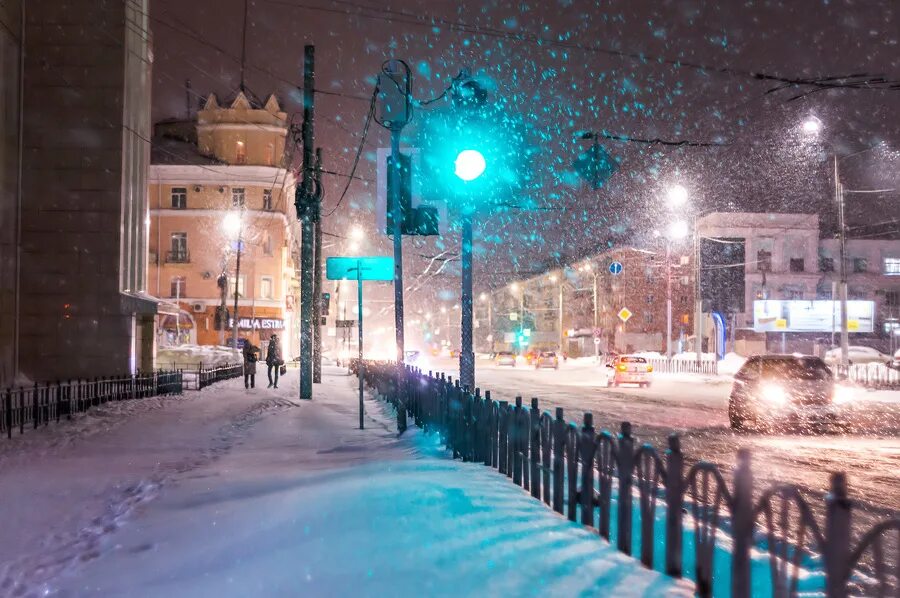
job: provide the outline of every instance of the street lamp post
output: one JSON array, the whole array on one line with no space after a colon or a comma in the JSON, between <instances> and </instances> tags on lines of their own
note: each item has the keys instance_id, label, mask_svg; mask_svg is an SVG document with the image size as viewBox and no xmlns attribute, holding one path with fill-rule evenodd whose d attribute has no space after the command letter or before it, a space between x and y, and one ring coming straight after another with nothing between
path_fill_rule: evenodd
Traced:
<instances>
[{"instance_id":1,"label":"street lamp post","mask_svg":"<svg viewBox=\"0 0 900 598\"><path fill-rule=\"evenodd\" d=\"M480 301L487 304L487 326L488 332L486 340L488 341L488 352L493 353L493 334L492 311L492 298L490 294L482 292L479 298Z\"/></svg>"},{"instance_id":2,"label":"street lamp post","mask_svg":"<svg viewBox=\"0 0 900 598\"><path fill-rule=\"evenodd\" d=\"M239 320L238 315L239 299L240 271L242 248L243 216L241 207L238 212L231 212L225 218L223 225L228 233L236 237L236 260L234 294L234 304L232 342L234 348L237 349L238 345L238 340Z\"/></svg>"}]
</instances>

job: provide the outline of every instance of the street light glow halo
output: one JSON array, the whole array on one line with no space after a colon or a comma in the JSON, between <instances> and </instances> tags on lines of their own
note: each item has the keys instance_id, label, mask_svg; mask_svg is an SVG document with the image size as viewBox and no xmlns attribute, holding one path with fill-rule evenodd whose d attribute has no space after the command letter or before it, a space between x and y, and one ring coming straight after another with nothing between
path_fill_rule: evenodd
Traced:
<instances>
[{"instance_id":1,"label":"street light glow halo","mask_svg":"<svg viewBox=\"0 0 900 598\"><path fill-rule=\"evenodd\" d=\"M468 182L476 179L483 174L486 168L486 162L484 156L477 150L471 149L467 149L460 152L457 156L454 163L455 167L455 175L462 180Z\"/></svg>"},{"instance_id":2,"label":"street light glow halo","mask_svg":"<svg viewBox=\"0 0 900 598\"><path fill-rule=\"evenodd\" d=\"M815 116L811 116L803 121L802 126L804 133L811 134L817 134L822 128L822 121Z\"/></svg>"},{"instance_id":3,"label":"street light glow halo","mask_svg":"<svg viewBox=\"0 0 900 598\"><path fill-rule=\"evenodd\" d=\"M241 225L241 219L240 215L234 212L230 212L223 218L223 227L226 232L235 236L240 231Z\"/></svg>"},{"instance_id":4,"label":"street light glow halo","mask_svg":"<svg viewBox=\"0 0 900 598\"><path fill-rule=\"evenodd\" d=\"M680 184L676 184L669 188L667 192L667 196L669 203L672 207L679 207L685 204L688 199L688 192L686 188Z\"/></svg>"}]
</instances>

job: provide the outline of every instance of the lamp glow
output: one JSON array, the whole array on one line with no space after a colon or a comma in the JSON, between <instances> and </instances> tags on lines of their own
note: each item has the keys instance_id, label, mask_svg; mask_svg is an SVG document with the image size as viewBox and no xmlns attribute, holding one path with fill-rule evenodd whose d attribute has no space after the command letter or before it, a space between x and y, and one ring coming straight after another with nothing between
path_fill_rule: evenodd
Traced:
<instances>
[{"instance_id":1,"label":"lamp glow","mask_svg":"<svg viewBox=\"0 0 900 598\"><path fill-rule=\"evenodd\" d=\"M464 181L471 181L482 175L486 168L486 163L483 155L476 150L469 149L459 153L455 161L455 175Z\"/></svg>"},{"instance_id":2,"label":"lamp glow","mask_svg":"<svg viewBox=\"0 0 900 598\"><path fill-rule=\"evenodd\" d=\"M671 207L676 208L684 205L688 199L688 191L684 186L676 184L668 189L667 196L668 201Z\"/></svg>"}]
</instances>

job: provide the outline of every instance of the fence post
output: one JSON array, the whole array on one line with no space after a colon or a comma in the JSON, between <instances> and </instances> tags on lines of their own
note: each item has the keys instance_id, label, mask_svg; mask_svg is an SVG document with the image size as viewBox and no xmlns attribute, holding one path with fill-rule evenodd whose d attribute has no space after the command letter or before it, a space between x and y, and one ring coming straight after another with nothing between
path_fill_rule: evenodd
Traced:
<instances>
[{"instance_id":1,"label":"fence post","mask_svg":"<svg viewBox=\"0 0 900 598\"><path fill-rule=\"evenodd\" d=\"M8 388L5 397L5 416L8 438L11 439L12 433L12 388Z\"/></svg>"},{"instance_id":2,"label":"fence post","mask_svg":"<svg viewBox=\"0 0 900 598\"><path fill-rule=\"evenodd\" d=\"M594 460L596 448L595 432L592 413L588 412L583 415L583 425L578 443L581 462L581 490L580 494L581 512L581 520L582 524L590 527L594 527Z\"/></svg>"},{"instance_id":3,"label":"fence post","mask_svg":"<svg viewBox=\"0 0 900 598\"><path fill-rule=\"evenodd\" d=\"M631 434L632 428L630 422L622 422L618 442L618 480L619 484L618 495L617 530L618 528L617 545L618 550L630 556L632 552L632 482L634 451L634 440Z\"/></svg>"},{"instance_id":4,"label":"fence post","mask_svg":"<svg viewBox=\"0 0 900 598\"><path fill-rule=\"evenodd\" d=\"M25 411L25 398L24 387L20 386L19 391L19 406L18 410L19 414L19 427L20 435L24 433Z\"/></svg>"},{"instance_id":5,"label":"fence post","mask_svg":"<svg viewBox=\"0 0 900 598\"><path fill-rule=\"evenodd\" d=\"M39 389L38 384L39 383L35 382L33 391L32 402L32 409L33 429L37 429L39 425L39 418L40 420L39 411Z\"/></svg>"},{"instance_id":6,"label":"fence post","mask_svg":"<svg viewBox=\"0 0 900 598\"><path fill-rule=\"evenodd\" d=\"M565 433L566 439L566 459L568 487L567 504L567 518L574 523L577 519L578 491L577 485L578 459L577 432L574 424L567 424Z\"/></svg>"},{"instance_id":7,"label":"fence post","mask_svg":"<svg viewBox=\"0 0 900 598\"><path fill-rule=\"evenodd\" d=\"M494 449L493 418L493 403L491 399L491 392L487 390L482 404L481 415L483 422L482 454L483 458L483 464L486 466L491 466L493 462Z\"/></svg>"},{"instance_id":8,"label":"fence post","mask_svg":"<svg viewBox=\"0 0 900 598\"><path fill-rule=\"evenodd\" d=\"M846 473L841 472L831 474L831 488L826 500L825 543L824 551L826 579L826 598L845 598L847 594L846 583L849 576L847 569L850 553L850 530L852 502L848 497Z\"/></svg>"},{"instance_id":9,"label":"fence post","mask_svg":"<svg viewBox=\"0 0 900 598\"><path fill-rule=\"evenodd\" d=\"M518 395L515 399L515 407L512 416L512 424L510 428L510 443L513 454L513 483L519 486L523 486L523 468L521 448L521 440L522 432L521 427L522 397Z\"/></svg>"},{"instance_id":10,"label":"fence post","mask_svg":"<svg viewBox=\"0 0 900 598\"><path fill-rule=\"evenodd\" d=\"M561 514L564 512L564 482L565 474L564 470L565 462L564 452L565 448L566 428L566 423L564 419L564 410L560 407L556 407L555 418L552 424L553 454L553 490L552 494L553 510Z\"/></svg>"},{"instance_id":11,"label":"fence post","mask_svg":"<svg viewBox=\"0 0 900 598\"><path fill-rule=\"evenodd\" d=\"M507 417L508 405L508 401L500 401L497 415L498 417L498 457L497 462L498 468L498 472L502 474L508 474L508 422Z\"/></svg>"},{"instance_id":12,"label":"fence post","mask_svg":"<svg viewBox=\"0 0 900 598\"><path fill-rule=\"evenodd\" d=\"M740 448L737 453L737 466L735 471L733 484L734 492L734 499L732 516L733 534L732 573L732 597L737 598L749 598L751 591L751 579L750 552L753 541L753 480L751 466L751 454L748 448Z\"/></svg>"},{"instance_id":13,"label":"fence post","mask_svg":"<svg viewBox=\"0 0 900 598\"><path fill-rule=\"evenodd\" d=\"M541 437L540 430L540 412L538 406L539 402L537 398L532 398L531 402L530 417L530 439L529 443L530 451L530 466L531 470L530 479L530 484L531 496L539 500L541 499L540 460Z\"/></svg>"},{"instance_id":14,"label":"fence post","mask_svg":"<svg viewBox=\"0 0 900 598\"><path fill-rule=\"evenodd\" d=\"M668 444L666 468L666 510L665 571L666 575L677 578L682 577L682 525L683 519L682 515L683 469L684 458L680 446L680 437L676 434L671 434L668 438Z\"/></svg>"}]
</instances>

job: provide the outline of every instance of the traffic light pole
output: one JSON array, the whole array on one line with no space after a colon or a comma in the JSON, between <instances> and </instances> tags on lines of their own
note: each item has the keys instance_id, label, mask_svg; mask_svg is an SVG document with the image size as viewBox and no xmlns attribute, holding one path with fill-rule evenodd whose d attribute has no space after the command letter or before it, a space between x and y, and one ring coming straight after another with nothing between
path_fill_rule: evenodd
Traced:
<instances>
[{"instance_id":1,"label":"traffic light pole","mask_svg":"<svg viewBox=\"0 0 900 598\"><path fill-rule=\"evenodd\" d=\"M461 331L460 372L460 384L473 392L475 386L475 374L474 369L475 363L473 347L473 280L472 249L473 243L472 220L471 212L467 210L462 213L462 234L461 277L462 281L461 298Z\"/></svg>"},{"instance_id":2,"label":"traffic light pole","mask_svg":"<svg viewBox=\"0 0 900 598\"><path fill-rule=\"evenodd\" d=\"M403 281L402 252L402 229L401 225L403 216L400 193L401 174L400 145L400 136L403 124L397 124L400 126L391 126L391 167L389 171L390 182L389 187L391 195L394 263L395 326L397 364L403 364L405 359L404 342L404 304Z\"/></svg>"}]
</instances>

